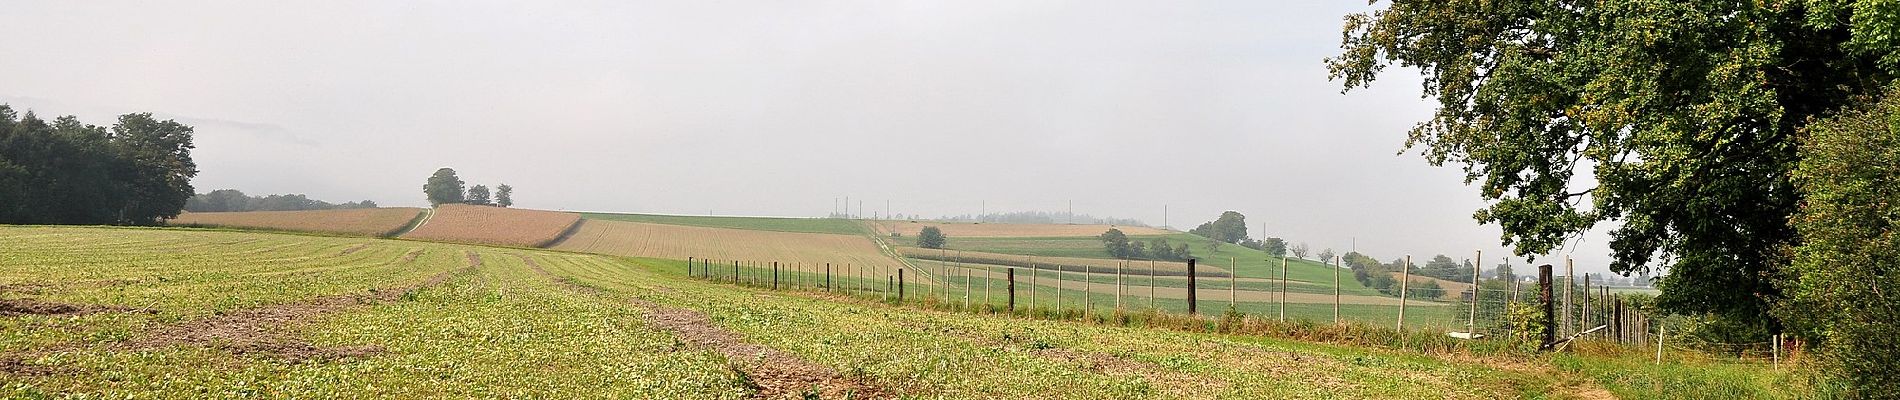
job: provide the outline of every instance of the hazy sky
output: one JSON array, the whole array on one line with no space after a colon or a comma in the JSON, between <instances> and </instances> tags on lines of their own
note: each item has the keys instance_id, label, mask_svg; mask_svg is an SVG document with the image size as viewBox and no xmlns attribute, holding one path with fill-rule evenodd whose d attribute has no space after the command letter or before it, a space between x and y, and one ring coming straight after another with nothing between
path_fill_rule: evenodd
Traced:
<instances>
[{"instance_id":1,"label":"hazy sky","mask_svg":"<svg viewBox=\"0 0 1900 400\"><path fill-rule=\"evenodd\" d=\"M419 186L436 167L452 166L470 183L514 185L519 207L687 214L823 216L839 196L865 200L865 209L934 216L994 211L1061 211L1072 200L1076 212L1163 222L1186 228L1231 209L1248 214L1256 235L1263 218L1272 234L1321 248L1357 248L1382 259L1447 253L1461 259L1482 248L1490 265L1502 254L1496 227L1478 225L1469 215L1483 204L1457 167L1431 168L1414 152L1399 155L1405 130L1432 110L1420 96L1415 70L1392 68L1374 88L1342 95L1320 60L1337 52L1342 15L1370 8L1355 1L1009 1L905 1L453 2L332 1L294 2L8 2L0 25L0 102L46 115L75 114L98 125L123 112L150 112L196 126L199 191L234 187L252 194L299 193L334 202L371 199L386 206L426 204ZM1580 269L1600 271L1608 255L1605 234L1587 234L1574 251Z\"/></svg>"}]
</instances>

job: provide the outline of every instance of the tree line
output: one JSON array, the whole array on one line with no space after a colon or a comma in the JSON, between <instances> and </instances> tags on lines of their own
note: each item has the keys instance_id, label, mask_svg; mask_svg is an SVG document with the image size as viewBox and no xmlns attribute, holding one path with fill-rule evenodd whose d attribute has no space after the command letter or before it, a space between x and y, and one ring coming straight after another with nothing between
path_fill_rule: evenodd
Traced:
<instances>
[{"instance_id":1,"label":"tree line","mask_svg":"<svg viewBox=\"0 0 1900 400\"><path fill-rule=\"evenodd\" d=\"M336 204L308 198L302 194L250 196L236 189L223 189L195 195L188 199L183 211L195 212L284 211L372 208L379 207L374 201L366 200Z\"/></svg>"},{"instance_id":2,"label":"tree line","mask_svg":"<svg viewBox=\"0 0 1900 400\"><path fill-rule=\"evenodd\" d=\"M109 127L86 124L73 116L63 116L49 122L29 111L19 115L9 105L0 104L0 224L80 224L155 225L177 216L194 191L189 181L199 172L191 157L193 127L170 120L158 120L149 113L123 114Z\"/></svg>"},{"instance_id":3,"label":"tree line","mask_svg":"<svg viewBox=\"0 0 1900 400\"><path fill-rule=\"evenodd\" d=\"M1192 258L1188 243L1182 243L1171 245L1166 238L1153 238L1146 242L1131 239L1123 232L1118 229L1112 228L1097 237L1103 242L1105 251L1110 255L1117 259L1141 260L1182 261Z\"/></svg>"},{"instance_id":4,"label":"tree line","mask_svg":"<svg viewBox=\"0 0 1900 400\"><path fill-rule=\"evenodd\" d=\"M422 188L431 206L452 203L459 203L477 205L493 205L503 207L511 207L514 203L512 199L512 186L501 183L492 193L486 185L465 186L465 182L460 179L455 170L445 167L439 169L428 178Z\"/></svg>"}]
</instances>

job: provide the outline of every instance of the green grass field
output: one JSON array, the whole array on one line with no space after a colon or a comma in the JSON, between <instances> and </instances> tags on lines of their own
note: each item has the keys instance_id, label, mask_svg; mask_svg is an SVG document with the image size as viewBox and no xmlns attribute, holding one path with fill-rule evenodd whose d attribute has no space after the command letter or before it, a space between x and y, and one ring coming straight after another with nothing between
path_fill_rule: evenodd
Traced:
<instances>
[{"instance_id":1,"label":"green grass field","mask_svg":"<svg viewBox=\"0 0 1900 400\"><path fill-rule=\"evenodd\" d=\"M409 241L202 230L0 226L0 260L0 297L14 313L0 314L0 397L152 398L263 397L378 398L557 397L665 398L842 397L841 382L858 398L1594 398L1600 381L1621 396L1694 398L1605 379L1616 375L1592 369L1594 360L1513 356L1435 356L1407 351L1307 343L1267 338L939 311L835 293L774 291L688 278L684 262ZM1754 378L1729 385L1739 397L1777 398L1768 386L1786 381L1752 366L1735 366L1725 372Z\"/></svg>"},{"instance_id":2,"label":"green grass field","mask_svg":"<svg viewBox=\"0 0 1900 400\"><path fill-rule=\"evenodd\" d=\"M1006 238L951 238L946 249L1047 257L1111 258L1104 249L1100 240L1092 237L1010 237ZM1210 251L1207 239L1192 234L1178 233L1169 235L1131 236L1131 240L1146 242L1158 238L1165 239L1172 244L1188 243L1192 254L1202 263L1232 270L1239 276L1245 278L1279 278L1283 263L1281 258L1271 256L1264 252L1232 244L1220 243ZM1333 283L1333 267L1319 262L1288 257L1285 261L1287 280L1329 286ZM1341 289L1343 293L1376 295L1377 291L1368 288L1352 279L1350 271L1341 271Z\"/></svg>"},{"instance_id":3,"label":"green grass field","mask_svg":"<svg viewBox=\"0 0 1900 400\"><path fill-rule=\"evenodd\" d=\"M583 219L593 219L707 227L803 233L819 233L861 235L867 232L863 227L850 220L827 218L732 217L605 213L582 213Z\"/></svg>"}]
</instances>

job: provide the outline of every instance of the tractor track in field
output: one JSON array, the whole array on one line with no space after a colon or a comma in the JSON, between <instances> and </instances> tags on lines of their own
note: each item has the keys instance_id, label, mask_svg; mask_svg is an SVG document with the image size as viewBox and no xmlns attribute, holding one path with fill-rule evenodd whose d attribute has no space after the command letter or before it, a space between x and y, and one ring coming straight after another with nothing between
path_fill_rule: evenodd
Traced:
<instances>
[{"instance_id":1,"label":"tractor track in field","mask_svg":"<svg viewBox=\"0 0 1900 400\"><path fill-rule=\"evenodd\" d=\"M393 301L419 289L438 286L454 276L470 273L483 264L480 256L473 252L465 252L467 261L466 267L439 273L421 282L397 287L373 289L367 293L324 296L292 303L258 307L161 327L123 345L127 349L149 349L177 345L210 345L238 354L255 354L297 362L372 355L383 351L380 346L319 347L285 332L285 328L362 305Z\"/></svg>"},{"instance_id":2,"label":"tractor track in field","mask_svg":"<svg viewBox=\"0 0 1900 400\"><path fill-rule=\"evenodd\" d=\"M645 310L645 319L654 326L673 333L690 346L715 351L727 358L735 370L747 378L756 391L752 399L803 398L814 394L823 398L888 399L898 397L885 388L845 376L830 368L810 362L794 355L766 346L744 342L739 335L714 325L707 315L698 311L664 305L632 297L628 302ZM571 279L549 273L528 256L518 255L532 271L572 291L596 295L606 295L601 289L578 284Z\"/></svg>"}]
</instances>

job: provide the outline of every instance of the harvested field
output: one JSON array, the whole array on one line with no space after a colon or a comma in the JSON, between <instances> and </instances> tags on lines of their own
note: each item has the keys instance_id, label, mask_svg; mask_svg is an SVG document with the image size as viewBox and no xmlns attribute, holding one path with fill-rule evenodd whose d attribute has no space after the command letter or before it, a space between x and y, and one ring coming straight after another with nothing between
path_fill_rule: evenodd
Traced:
<instances>
[{"instance_id":1,"label":"harvested field","mask_svg":"<svg viewBox=\"0 0 1900 400\"><path fill-rule=\"evenodd\" d=\"M581 216L576 213L457 204L445 204L436 208L432 216L423 224L401 237L411 239L524 247L545 247L559 239L579 222Z\"/></svg>"},{"instance_id":2,"label":"harvested field","mask_svg":"<svg viewBox=\"0 0 1900 400\"><path fill-rule=\"evenodd\" d=\"M388 236L396 234L417 218L423 210L419 208L372 208L360 209L285 211L223 212L184 213L166 222L171 226L187 226L256 229L328 233L367 236Z\"/></svg>"},{"instance_id":3,"label":"harvested field","mask_svg":"<svg viewBox=\"0 0 1900 400\"><path fill-rule=\"evenodd\" d=\"M914 237L925 226L936 226L953 240L958 237L1055 237L1098 236L1112 228L1119 229L1128 235L1161 235L1173 233L1158 228L1134 226L1049 224L964 223L942 222L915 222L909 221L891 222L887 221L879 222L869 222L880 234L888 235L892 229L906 237Z\"/></svg>"},{"instance_id":4,"label":"harvested field","mask_svg":"<svg viewBox=\"0 0 1900 400\"><path fill-rule=\"evenodd\" d=\"M690 257L725 261L760 262L768 265L772 262L811 265L821 265L825 263L862 265L881 270L902 266L900 262L883 255L873 241L858 235L777 232L601 220L583 220L573 234L549 247L554 249L602 254L684 260Z\"/></svg>"}]
</instances>

